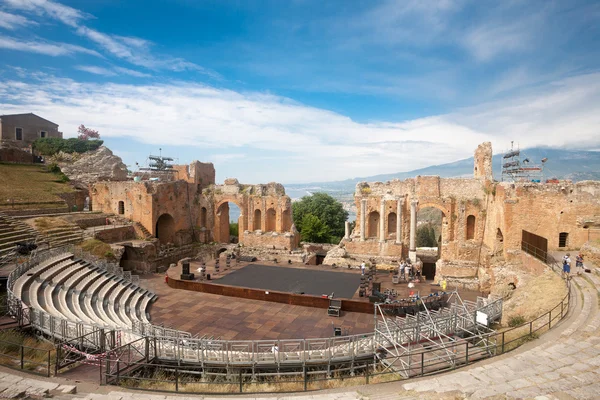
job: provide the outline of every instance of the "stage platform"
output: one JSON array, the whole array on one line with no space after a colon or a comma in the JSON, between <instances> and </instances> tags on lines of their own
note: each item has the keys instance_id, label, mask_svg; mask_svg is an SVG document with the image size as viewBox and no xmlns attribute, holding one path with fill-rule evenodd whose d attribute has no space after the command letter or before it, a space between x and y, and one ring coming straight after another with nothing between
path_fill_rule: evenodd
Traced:
<instances>
[{"instance_id":1,"label":"stage platform","mask_svg":"<svg viewBox=\"0 0 600 400\"><path fill-rule=\"evenodd\" d=\"M355 273L342 273L335 271L330 271L314 269L304 269L256 264L249 264L243 268L234 270L226 275L213 281L216 284L253 288L300 294L320 296L334 293L336 298L344 298L349 299L353 298L358 289L360 282L360 275Z\"/></svg>"}]
</instances>

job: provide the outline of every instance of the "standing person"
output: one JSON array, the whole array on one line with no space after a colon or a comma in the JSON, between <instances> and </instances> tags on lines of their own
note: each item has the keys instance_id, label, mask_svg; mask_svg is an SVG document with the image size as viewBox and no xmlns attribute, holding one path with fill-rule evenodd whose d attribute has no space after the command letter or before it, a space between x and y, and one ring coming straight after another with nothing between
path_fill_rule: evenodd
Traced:
<instances>
[{"instance_id":1,"label":"standing person","mask_svg":"<svg viewBox=\"0 0 600 400\"><path fill-rule=\"evenodd\" d=\"M567 281L570 277L570 273L571 263L570 254L568 253L564 256L563 261L563 272Z\"/></svg>"},{"instance_id":2,"label":"standing person","mask_svg":"<svg viewBox=\"0 0 600 400\"><path fill-rule=\"evenodd\" d=\"M405 280L405 270L406 266L404 261L402 260L399 267L399 274L402 280Z\"/></svg>"},{"instance_id":3,"label":"standing person","mask_svg":"<svg viewBox=\"0 0 600 400\"><path fill-rule=\"evenodd\" d=\"M579 274L580 276L584 269L583 258L582 254L581 253L576 256L576 265L578 276Z\"/></svg>"},{"instance_id":4,"label":"standing person","mask_svg":"<svg viewBox=\"0 0 600 400\"><path fill-rule=\"evenodd\" d=\"M412 265L407 258L406 266L406 270L407 280L410 280L412 276Z\"/></svg>"},{"instance_id":5,"label":"standing person","mask_svg":"<svg viewBox=\"0 0 600 400\"><path fill-rule=\"evenodd\" d=\"M362 262L360 267L361 269L361 274L364 275L365 275L365 272L366 266L365 262Z\"/></svg>"}]
</instances>

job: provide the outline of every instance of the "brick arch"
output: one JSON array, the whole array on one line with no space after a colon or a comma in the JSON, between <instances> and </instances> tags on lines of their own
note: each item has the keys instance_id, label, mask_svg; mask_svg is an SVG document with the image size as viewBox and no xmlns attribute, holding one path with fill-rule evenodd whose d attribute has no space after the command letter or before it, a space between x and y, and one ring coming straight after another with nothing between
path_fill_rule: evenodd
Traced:
<instances>
[{"instance_id":1,"label":"brick arch","mask_svg":"<svg viewBox=\"0 0 600 400\"><path fill-rule=\"evenodd\" d=\"M244 215L244 209L236 199L229 198L225 198L216 203L214 210L214 225L216 229L214 231L214 241L221 243L229 243L230 239L229 228L230 221L229 220L229 203L235 204L240 210L240 220ZM241 232L242 227L238 225L238 228Z\"/></svg>"},{"instance_id":2,"label":"brick arch","mask_svg":"<svg viewBox=\"0 0 600 400\"><path fill-rule=\"evenodd\" d=\"M175 220L171 215L167 213L163 213L158 217L155 227L155 235L159 240L161 244L171 243L174 241L175 227Z\"/></svg>"}]
</instances>

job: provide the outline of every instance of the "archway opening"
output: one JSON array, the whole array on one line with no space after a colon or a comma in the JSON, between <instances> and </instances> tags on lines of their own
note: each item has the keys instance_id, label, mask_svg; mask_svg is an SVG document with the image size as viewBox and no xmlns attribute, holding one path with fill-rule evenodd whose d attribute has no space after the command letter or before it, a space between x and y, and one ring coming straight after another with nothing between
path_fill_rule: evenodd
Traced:
<instances>
[{"instance_id":1,"label":"archway opening","mask_svg":"<svg viewBox=\"0 0 600 400\"><path fill-rule=\"evenodd\" d=\"M495 253L499 253L503 252L503 235L501 230L499 229L501 228L497 228L496 238L495 249L496 247Z\"/></svg>"},{"instance_id":2,"label":"archway opening","mask_svg":"<svg viewBox=\"0 0 600 400\"><path fill-rule=\"evenodd\" d=\"M424 262L424 269L423 274L428 278L432 275L435 275L435 263L441 257L442 245L443 229L445 221L445 215L439 208L428 206L419 209L417 215L417 230L415 235L417 251L417 256ZM425 269L427 264L427 271Z\"/></svg>"},{"instance_id":3,"label":"archway opening","mask_svg":"<svg viewBox=\"0 0 600 400\"><path fill-rule=\"evenodd\" d=\"M376 211L372 211L368 216L367 233L367 237L371 238L375 238L378 237L379 229L380 218L380 214Z\"/></svg>"},{"instance_id":4,"label":"archway opening","mask_svg":"<svg viewBox=\"0 0 600 400\"><path fill-rule=\"evenodd\" d=\"M395 234L397 230L397 216L395 212L391 212L388 214L387 227L387 235L395 235Z\"/></svg>"},{"instance_id":5,"label":"archway opening","mask_svg":"<svg viewBox=\"0 0 600 400\"><path fill-rule=\"evenodd\" d=\"M474 215L470 215L467 217L466 230L466 238L467 240L471 240L475 238L475 228L476 218Z\"/></svg>"},{"instance_id":6,"label":"archway opening","mask_svg":"<svg viewBox=\"0 0 600 400\"><path fill-rule=\"evenodd\" d=\"M215 225L215 240L220 243L237 243L239 239L239 222L241 214L240 208L234 203L224 202L217 209Z\"/></svg>"},{"instance_id":7,"label":"archway opening","mask_svg":"<svg viewBox=\"0 0 600 400\"><path fill-rule=\"evenodd\" d=\"M159 240L161 244L174 243L175 226L175 222L173 218L170 214L161 214L156 223L155 235Z\"/></svg>"},{"instance_id":8,"label":"archway opening","mask_svg":"<svg viewBox=\"0 0 600 400\"><path fill-rule=\"evenodd\" d=\"M261 210L258 209L254 211L253 224L253 229L254 231L258 230L262 230L262 214Z\"/></svg>"},{"instance_id":9,"label":"archway opening","mask_svg":"<svg viewBox=\"0 0 600 400\"><path fill-rule=\"evenodd\" d=\"M276 230L276 212L273 208L269 208L266 213L265 230L265 232L275 232Z\"/></svg>"},{"instance_id":10,"label":"archway opening","mask_svg":"<svg viewBox=\"0 0 600 400\"><path fill-rule=\"evenodd\" d=\"M118 204L118 214L123 215L125 210L124 201L119 201Z\"/></svg>"},{"instance_id":11,"label":"archway opening","mask_svg":"<svg viewBox=\"0 0 600 400\"><path fill-rule=\"evenodd\" d=\"M289 232L291 229L292 222L291 213L289 209L287 209L282 212L282 231L285 232Z\"/></svg>"}]
</instances>

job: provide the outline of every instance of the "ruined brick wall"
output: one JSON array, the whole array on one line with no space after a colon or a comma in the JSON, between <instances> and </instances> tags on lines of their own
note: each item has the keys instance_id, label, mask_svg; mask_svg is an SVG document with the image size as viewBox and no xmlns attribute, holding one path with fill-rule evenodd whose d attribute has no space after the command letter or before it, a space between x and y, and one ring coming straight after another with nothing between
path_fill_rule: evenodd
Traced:
<instances>
[{"instance_id":1,"label":"ruined brick wall","mask_svg":"<svg viewBox=\"0 0 600 400\"><path fill-rule=\"evenodd\" d=\"M176 178L192 184L200 185L202 189L207 187L212 184L215 184L215 178L216 174L214 166L212 163L203 163L198 161L194 161L188 165L176 165L172 167L176 172Z\"/></svg>"},{"instance_id":2,"label":"ruined brick wall","mask_svg":"<svg viewBox=\"0 0 600 400\"><path fill-rule=\"evenodd\" d=\"M505 255L509 256L511 251L520 249L522 231L525 230L548 239L548 250L559 250L559 236L561 232L567 233L567 248L575 249L579 248L589 240L590 232L594 227L593 221L600 216L600 181L584 181L573 184L507 183L501 183L496 186L489 210L488 225L485 242L488 247L493 248L497 245L497 229L501 230L504 239L503 246Z\"/></svg>"},{"instance_id":3,"label":"ruined brick wall","mask_svg":"<svg viewBox=\"0 0 600 400\"><path fill-rule=\"evenodd\" d=\"M492 146L490 142L484 142L478 146L475 152L474 157L474 178L481 178L488 181L493 181L492 154Z\"/></svg>"},{"instance_id":4,"label":"ruined brick wall","mask_svg":"<svg viewBox=\"0 0 600 400\"><path fill-rule=\"evenodd\" d=\"M91 198L94 210L121 215L125 218L141 223L153 236L158 236L161 241L181 245L197 241L208 243L213 241L226 243L230 241L229 230L229 203L237 204L241 212L239 222L239 242L245 244L244 239L247 232L259 231L266 234L250 238L249 246L276 246L292 249L298 246L299 234L292 228L291 199L286 195L282 185L274 183L263 185L241 185L235 179L226 181L224 185L210 185L203 189L194 177L191 183L181 180L173 182L144 181L140 182L99 182L93 185ZM161 226L166 237L161 238ZM254 215L260 215L259 219L255 221Z\"/></svg>"}]
</instances>

